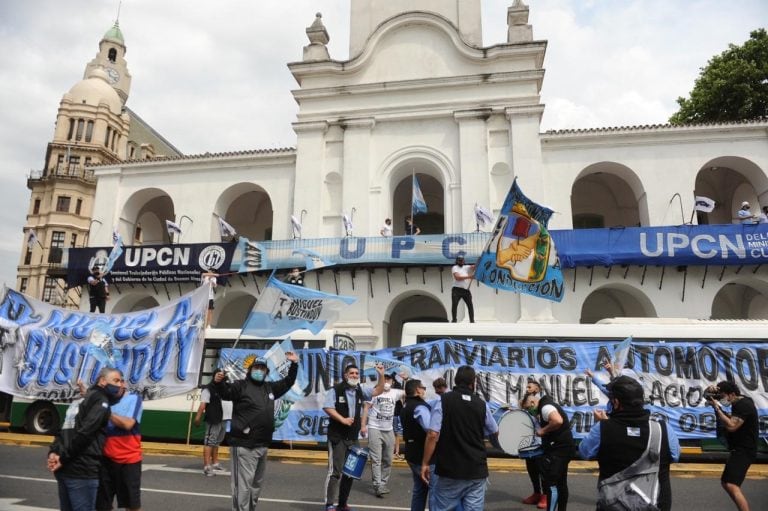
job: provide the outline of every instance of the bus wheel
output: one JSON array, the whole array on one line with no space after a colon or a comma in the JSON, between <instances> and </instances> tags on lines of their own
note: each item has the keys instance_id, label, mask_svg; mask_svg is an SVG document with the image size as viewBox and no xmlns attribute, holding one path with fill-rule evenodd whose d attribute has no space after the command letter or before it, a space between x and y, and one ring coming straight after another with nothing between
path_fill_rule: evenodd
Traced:
<instances>
[{"instance_id":1,"label":"bus wheel","mask_svg":"<svg viewBox=\"0 0 768 511\"><path fill-rule=\"evenodd\" d=\"M26 413L24 428L28 433L50 435L56 432L59 426L59 415L56 408L52 403L45 401L38 401L29 406Z\"/></svg>"}]
</instances>

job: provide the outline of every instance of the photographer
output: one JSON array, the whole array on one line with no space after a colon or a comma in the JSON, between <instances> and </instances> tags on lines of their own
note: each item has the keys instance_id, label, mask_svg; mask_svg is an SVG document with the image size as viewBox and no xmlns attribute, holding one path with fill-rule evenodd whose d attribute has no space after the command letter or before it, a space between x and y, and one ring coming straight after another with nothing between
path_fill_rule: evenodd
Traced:
<instances>
[{"instance_id":1,"label":"photographer","mask_svg":"<svg viewBox=\"0 0 768 511\"><path fill-rule=\"evenodd\" d=\"M735 504L739 511L749 511L749 505L740 488L745 478L749 468L756 458L758 435L757 412L753 399L742 395L739 389L734 383L727 381L721 381L716 385L708 387L706 391L706 397L713 408L719 425L723 427L726 433L727 444L730 454L721 477L721 484ZM722 411L722 406L731 406L731 414Z\"/></svg>"}]
</instances>

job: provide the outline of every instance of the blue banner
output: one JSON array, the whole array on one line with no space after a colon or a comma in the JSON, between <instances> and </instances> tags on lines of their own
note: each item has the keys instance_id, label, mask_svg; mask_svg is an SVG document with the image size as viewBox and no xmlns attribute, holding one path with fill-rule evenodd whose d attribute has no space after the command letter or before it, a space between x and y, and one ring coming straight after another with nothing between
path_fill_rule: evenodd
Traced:
<instances>
[{"instance_id":1,"label":"blue banner","mask_svg":"<svg viewBox=\"0 0 768 511\"><path fill-rule=\"evenodd\" d=\"M542 386L567 412L577 439L585 436L594 423L593 408L605 408L608 399L601 392L599 384L585 374L586 369L593 371L598 379L608 380L602 365L611 359L616 347L613 343L594 341L537 343L529 342L502 343L442 340L417 345L373 351L299 350L304 398L293 397L290 406L276 406L282 415L274 439L324 441L329 419L322 409L326 391L341 379L343 368L352 362L362 369L377 361L391 361L386 373L407 373L425 383L429 399L435 398L431 384L437 377L444 377L451 387L456 368L462 365L472 365L478 373L477 392L495 409L507 404L515 408L525 391L526 381L530 376L541 382ZM706 387L726 379L734 380L744 395L753 398L758 411L761 437L768 437L768 343L730 342L633 342L626 365L642 382L648 408L655 414L665 417L681 439L715 438L715 414L702 395ZM239 349L223 351L221 365L229 367L243 367L260 352ZM366 370L362 384L373 385L376 377Z\"/></svg>"}]
</instances>

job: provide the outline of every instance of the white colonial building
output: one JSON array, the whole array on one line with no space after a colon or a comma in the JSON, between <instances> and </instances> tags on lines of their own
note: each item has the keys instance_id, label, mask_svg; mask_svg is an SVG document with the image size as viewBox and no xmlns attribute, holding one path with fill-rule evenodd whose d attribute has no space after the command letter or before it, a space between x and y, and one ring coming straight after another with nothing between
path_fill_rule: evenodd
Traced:
<instances>
[{"instance_id":1,"label":"white colonial building","mask_svg":"<svg viewBox=\"0 0 768 511\"><path fill-rule=\"evenodd\" d=\"M476 229L473 209L476 203L498 211L515 177L528 197L555 210L550 229L649 227L666 225L731 223L742 201L768 205L768 121L692 126L658 125L540 133L540 121L545 108L540 99L547 42L534 39L527 6L518 0L508 8L508 41L488 45L481 37L480 0L356 0L351 3L350 59L334 60L326 46L329 38L319 15L307 30L309 41L301 61L287 64L299 86L292 92L298 104L295 148L106 162L93 168L97 183L91 222L117 227L129 246L169 244L164 220L173 220L183 228L182 244L219 241L219 217L251 240L291 240L291 215L302 219L302 237L337 241L343 237L342 214L353 215L355 237L377 237L385 217L393 218L394 235L404 234L403 219L410 212L412 174L418 177L430 212L417 218L423 234L469 233ZM714 262L707 266L590 266L564 269L567 295L560 303L473 286L477 322L592 322L608 317L768 318L768 268ZM358 297L333 327L356 336L361 347L395 346L404 321L444 320L451 316L450 266L393 264L347 265L307 275L307 286ZM240 326L262 290L267 274L236 276L218 290L213 325L232 328ZM120 286L107 307L113 312L125 312L160 304L192 288L185 286ZM692 218L694 191L718 202L715 211ZM110 246L111 228L91 229L88 246Z\"/></svg>"}]
</instances>

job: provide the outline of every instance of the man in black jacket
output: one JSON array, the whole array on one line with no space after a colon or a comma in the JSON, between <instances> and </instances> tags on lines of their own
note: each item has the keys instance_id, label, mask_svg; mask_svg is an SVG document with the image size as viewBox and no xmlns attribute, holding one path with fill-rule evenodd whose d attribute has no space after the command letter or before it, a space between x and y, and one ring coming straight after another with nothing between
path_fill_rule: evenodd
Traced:
<instances>
[{"instance_id":1,"label":"man in black jacket","mask_svg":"<svg viewBox=\"0 0 768 511\"><path fill-rule=\"evenodd\" d=\"M120 398L122 377L119 371L113 368L105 368L100 371L97 383L88 390L83 400L70 406L61 431L50 446L47 463L48 469L54 473L58 483L58 490L61 509L72 510L91 510L95 508L102 454L105 440L105 428L110 416L110 405L117 403Z\"/></svg>"},{"instance_id":2,"label":"man in black jacket","mask_svg":"<svg viewBox=\"0 0 768 511\"><path fill-rule=\"evenodd\" d=\"M421 480L421 465L431 412L431 407L424 399L426 392L426 388L419 379L411 379L406 382L405 387L406 397L405 404L400 414L403 431L403 437L405 441L405 458L411 470L413 478L413 487L411 503L411 511L424 511L427 501L430 486ZM434 462L432 459L430 472L434 474Z\"/></svg>"},{"instance_id":3,"label":"man in black jacket","mask_svg":"<svg viewBox=\"0 0 768 511\"><path fill-rule=\"evenodd\" d=\"M274 402L291 388L296 380L298 369L298 357L294 352L287 352L285 358L291 362L287 376L281 380L273 382L266 382L269 370L266 360L262 358L255 359L248 368L246 378L228 384L223 373L217 373L214 378L216 391L222 399L232 401L233 407L230 440L232 463L231 485L233 501L233 511L253 511L257 505L265 472L268 448L274 431Z\"/></svg>"}]
</instances>

